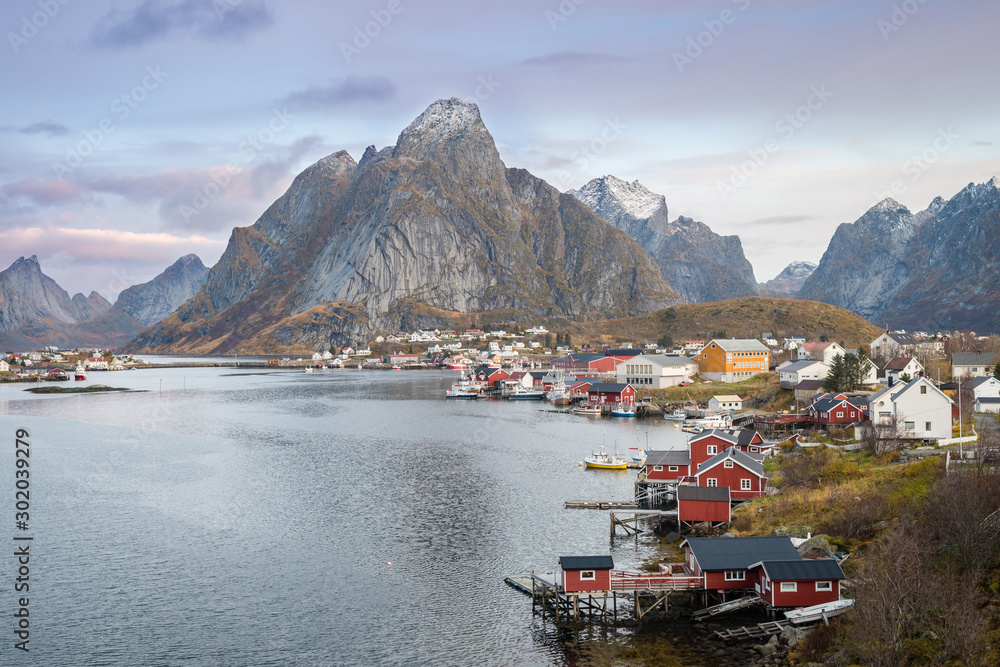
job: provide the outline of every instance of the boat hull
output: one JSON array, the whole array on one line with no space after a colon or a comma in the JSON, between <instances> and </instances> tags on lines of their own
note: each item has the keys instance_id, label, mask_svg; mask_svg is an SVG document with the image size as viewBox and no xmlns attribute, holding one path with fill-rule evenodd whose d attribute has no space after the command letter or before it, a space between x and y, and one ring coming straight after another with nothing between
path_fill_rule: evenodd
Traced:
<instances>
[{"instance_id":1,"label":"boat hull","mask_svg":"<svg viewBox=\"0 0 1000 667\"><path fill-rule=\"evenodd\" d=\"M585 461L585 464L588 469L620 470L627 470L627 461L620 464L609 464L597 463L589 462Z\"/></svg>"}]
</instances>

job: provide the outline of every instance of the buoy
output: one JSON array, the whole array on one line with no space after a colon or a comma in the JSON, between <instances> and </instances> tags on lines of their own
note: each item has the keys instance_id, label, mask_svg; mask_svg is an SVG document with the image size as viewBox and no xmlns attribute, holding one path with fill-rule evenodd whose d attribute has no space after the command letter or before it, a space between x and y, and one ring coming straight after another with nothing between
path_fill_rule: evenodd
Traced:
<instances>
[{"instance_id":1,"label":"buoy","mask_svg":"<svg viewBox=\"0 0 1000 667\"><path fill-rule=\"evenodd\" d=\"M579 462L579 464L578 465L582 467L584 465L583 462Z\"/></svg>"},{"instance_id":2,"label":"buoy","mask_svg":"<svg viewBox=\"0 0 1000 667\"><path fill-rule=\"evenodd\" d=\"M387 563L387 566L389 567L393 566L392 565L391 561Z\"/></svg>"}]
</instances>

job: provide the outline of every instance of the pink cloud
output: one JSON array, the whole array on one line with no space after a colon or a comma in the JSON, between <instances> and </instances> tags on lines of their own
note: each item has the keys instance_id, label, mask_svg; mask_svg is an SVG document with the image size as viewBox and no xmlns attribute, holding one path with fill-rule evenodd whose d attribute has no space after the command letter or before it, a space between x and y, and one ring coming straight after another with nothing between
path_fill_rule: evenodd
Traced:
<instances>
[{"instance_id":1,"label":"pink cloud","mask_svg":"<svg viewBox=\"0 0 1000 667\"><path fill-rule=\"evenodd\" d=\"M37 181L33 179L25 179L0 186L0 192L9 197L23 197L29 199L37 205L44 206L59 204L82 198L86 193L85 189L75 182L67 179L61 179L45 181Z\"/></svg>"}]
</instances>

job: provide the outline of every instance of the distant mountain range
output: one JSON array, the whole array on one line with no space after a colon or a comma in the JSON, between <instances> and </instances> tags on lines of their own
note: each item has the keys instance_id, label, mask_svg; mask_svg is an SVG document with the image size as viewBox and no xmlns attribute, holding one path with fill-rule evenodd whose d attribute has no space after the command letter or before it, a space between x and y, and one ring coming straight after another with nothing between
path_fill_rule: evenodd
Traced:
<instances>
[{"instance_id":1,"label":"distant mountain range","mask_svg":"<svg viewBox=\"0 0 1000 667\"><path fill-rule=\"evenodd\" d=\"M894 328L933 330L972 329L981 332L1000 332L1000 179L995 177L987 183L969 185L950 199L935 198L927 209L914 214L893 199L886 199L874 206L853 224L843 224L838 227L819 265L804 283L797 298L823 301L849 309L876 323Z\"/></svg>"},{"instance_id":2,"label":"distant mountain range","mask_svg":"<svg viewBox=\"0 0 1000 667\"><path fill-rule=\"evenodd\" d=\"M0 274L0 345L14 351L49 345L64 347L116 347L128 341L150 324L164 317L189 298L203 283L208 270L196 255L186 255L150 282L130 287L122 293L113 305L95 291L85 298L81 292L72 297L52 279L43 273L36 256L21 257Z\"/></svg>"},{"instance_id":3,"label":"distant mountain range","mask_svg":"<svg viewBox=\"0 0 1000 667\"><path fill-rule=\"evenodd\" d=\"M817 264L806 261L794 261L773 279L759 285L761 295L782 298L792 298L796 296L809 276L815 271Z\"/></svg>"},{"instance_id":4,"label":"distant mountain range","mask_svg":"<svg viewBox=\"0 0 1000 667\"><path fill-rule=\"evenodd\" d=\"M400 134L395 145L378 150L369 146L359 163L342 150L307 168L253 226L234 229L228 247L197 295L130 344L130 349L221 353L234 349L258 351L297 347L317 349L380 331L412 328L414 303L452 312L504 312L509 317L546 317L582 320L640 314L682 302L652 259L633 238L603 220L573 196L562 193L525 170L505 167L475 104L455 98L435 102Z\"/></svg>"},{"instance_id":5,"label":"distant mountain range","mask_svg":"<svg viewBox=\"0 0 1000 667\"><path fill-rule=\"evenodd\" d=\"M719 236L703 223L682 216L670 223L665 198L650 191L637 181L629 183L611 175L594 179L572 194L603 218L631 236L653 257L666 280L681 297L690 302L717 301L745 296L756 296L759 292L752 266L746 258L738 236Z\"/></svg>"}]
</instances>

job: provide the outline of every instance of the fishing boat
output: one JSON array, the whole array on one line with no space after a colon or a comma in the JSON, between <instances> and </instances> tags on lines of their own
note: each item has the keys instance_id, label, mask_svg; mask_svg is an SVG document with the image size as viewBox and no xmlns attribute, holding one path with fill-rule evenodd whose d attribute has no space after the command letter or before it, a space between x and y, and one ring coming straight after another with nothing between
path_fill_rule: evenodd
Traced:
<instances>
[{"instance_id":1,"label":"fishing boat","mask_svg":"<svg viewBox=\"0 0 1000 667\"><path fill-rule=\"evenodd\" d=\"M307 373L311 373L315 372L315 368L311 366L307 366L305 369L306 374Z\"/></svg>"},{"instance_id":2,"label":"fishing boat","mask_svg":"<svg viewBox=\"0 0 1000 667\"><path fill-rule=\"evenodd\" d=\"M74 372L74 379L77 381L81 381L86 380L87 375L84 366L80 365L77 365Z\"/></svg>"},{"instance_id":3,"label":"fishing boat","mask_svg":"<svg viewBox=\"0 0 1000 667\"><path fill-rule=\"evenodd\" d=\"M464 399L466 400L478 398L482 389L482 384L471 377L468 377L463 373L458 381L451 386L450 390L446 391L446 398L453 399Z\"/></svg>"},{"instance_id":4,"label":"fishing boat","mask_svg":"<svg viewBox=\"0 0 1000 667\"><path fill-rule=\"evenodd\" d=\"M854 600L848 599L844 599L797 609L784 612L788 620L797 625L811 623L842 614L847 611L853 605Z\"/></svg>"},{"instance_id":5,"label":"fishing boat","mask_svg":"<svg viewBox=\"0 0 1000 667\"><path fill-rule=\"evenodd\" d=\"M731 427L731 422L725 415L715 415L715 416L694 420L694 425L699 428L704 430L711 429L722 429Z\"/></svg>"},{"instance_id":6,"label":"fishing boat","mask_svg":"<svg viewBox=\"0 0 1000 667\"><path fill-rule=\"evenodd\" d=\"M675 410L671 413L665 416L665 419L675 421L683 421L687 419L687 414L685 410L679 409L680 410Z\"/></svg>"},{"instance_id":7,"label":"fishing boat","mask_svg":"<svg viewBox=\"0 0 1000 667\"><path fill-rule=\"evenodd\" d=\"M522 386L518 386L512 390L509 396L509 400L542 400L545 396L545 392L540 389L533 389Z\"/></svg>"},{"instance_id":8,"label":"fishing boat","mask_svg":"<svg viewBox=\"0 0 1000 667\"><path fill-rule=\"evenodd\" d=\"M572 409L572 413L589 416L601 416L602 412L600 406L594 405L582 405Z\"/></svg>"},{"instance_id":9,"label":"fishing boat","mask_svg":"<svg viewBox=\"0 0 1000 667\"><path fill-rule=\"evenodd\" d=\"M449 365L449 369L452 370L464 370L466 369L466 365L467 364L455 362L457 363L450 363Z\"/></svg>"},{"instance_id":10,"label":"fishing boat","mask_svg":"<svg viewBox=\"0 0 1000 667\"><path fill-rule=\"evenodd\" d=\"M612 408L612 416L617 417L634 418L636 414L634 405L628 405L622 404Z\"/></svg>"},{"instance_id":11,"label":"fishing boat","mask_svg":"<svg viewBox=\"0 0 1000 667\"><path fill-rule=\"evenodd\" d=\"M571 395L564 382L560 380L553 384L546 396L546 397L553 405L560 406L570 405L572 401Z\"/></svg>"},{"instance_id":12,"label":"fishing boat","mask_svg":"<svg viewBox=\"0 0 1000 667\"><path fill-rule=\"evenodd\" d=\"M618 456L617 453L613 455L609 455L602 446L600 451L592 454L584 459L585 464L587 468L615 470L626 470L628 465L628 461Z\"/></svg>"}]
</instances>

